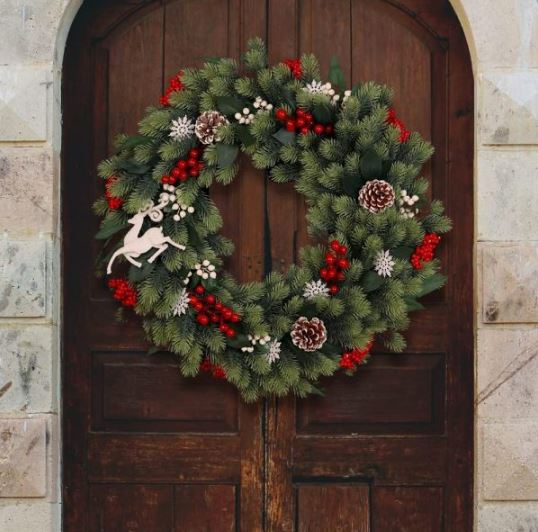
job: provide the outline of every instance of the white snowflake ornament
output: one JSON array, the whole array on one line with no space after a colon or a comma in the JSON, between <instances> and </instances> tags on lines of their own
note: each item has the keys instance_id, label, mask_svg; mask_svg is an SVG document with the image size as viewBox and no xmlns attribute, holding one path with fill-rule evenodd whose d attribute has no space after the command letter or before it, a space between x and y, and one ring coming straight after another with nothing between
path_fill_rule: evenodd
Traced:
<instances>
[{"instance_id":1,"label":"white snowflake ornament","mask_svg":"<svg viewBox=\"0 0 538 532\"><path fill-rule=\"evenodd\" d=\"M181 293L179 297L177 302L173 308L173 316L180 316L186 314L189 306L190 299L188 294L186 288L184 288Z\"/></svg>"},{"instance_id":2,"label":"white snowflake ornament","mask_svg":"<svg viewBox=\"0 0 538 532\"><path fill-rule=\"evenodd\" d=\"M329 289L326 283L321 280L316 280L318 281L313 281L306 283L303 295L303 297L309 300L317 296L328 297L330 293Z\"/></svg>"},{"instance_id":3,"label":"white snowflake ornament","mask_svg":"<svg viewBox=\"0 0 538 532\"><path fill-rule=\"evenodd\" d=\"M324 84L320 81L314 79L311 83L307 83L306 87L304 87L304 90L313 94L322 94L330 98L331 103L335 104L340 99L340 95L333 89L331 83L328 82Z\"/></svg>"},{"instance_id":4,"label":"white snowflake ornament","mask_svg":"<svg viewBox=\"0 0 538 532\"><path fill-rule=\"evenodd\" d=\"M186 116L182 117L172 121L170 128L170 132L169 136L175 140L180 141L189 138L193 135L195 131L195 127L191 120Z\"/></svg>"},{"instance_id":5,"label":"white snowflake ornament","mask_svg":"<svg viewBox=\"0 0 538 532\"><path fill-rule=\"evenodd\" d=\"M281 342L277 341L278 340L274 340L270 342L268 346L268 350L265 356L269 364L273 364L274 362L280 358L281 348Z\"/></svg>"},{"instance_id":6,"label":"white snowflake ornament","mask_svg":"<svg viewBox=\"0 0 538 532\"><path fill-rule=\"evenodd\" d=\"M385 277L391 277L392 271L393 273L395 263L388 249L385 251L379 251L376 256L374 263L374 269L380 276Z\"/></svg>"}]
</instances>

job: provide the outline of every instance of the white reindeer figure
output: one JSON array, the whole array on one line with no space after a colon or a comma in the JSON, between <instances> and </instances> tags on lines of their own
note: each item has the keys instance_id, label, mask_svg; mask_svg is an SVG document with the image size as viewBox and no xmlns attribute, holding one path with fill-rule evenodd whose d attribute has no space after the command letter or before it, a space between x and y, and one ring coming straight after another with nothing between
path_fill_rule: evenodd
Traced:
<instances>
[{"instance_id":1,"label":"white reindeer figure","mask_svg":"<svg viewBox=\"0 0 538 532\"><path fill-rule=\"evenodd\" d=\"M155 206L152 202L148 208L139 212L127 221L134 226L127 233L124 238L123 246L116 250L110 259L107 268L107 274L111 275L113 262L119 255L123 255L133 265L139 268L143 265L135 259L154 247L158 250L147 261L151 263L171 245L176 248L182 250L186 249L184 245L178 244L169 237L163 235L162 227L153 227L147 230L143 235L139 235L145 216L149 216L152 221L157 222L161 221L164 217L162 210L167 204L167 202L162 202Z\"/></svg>"}]
</instances>

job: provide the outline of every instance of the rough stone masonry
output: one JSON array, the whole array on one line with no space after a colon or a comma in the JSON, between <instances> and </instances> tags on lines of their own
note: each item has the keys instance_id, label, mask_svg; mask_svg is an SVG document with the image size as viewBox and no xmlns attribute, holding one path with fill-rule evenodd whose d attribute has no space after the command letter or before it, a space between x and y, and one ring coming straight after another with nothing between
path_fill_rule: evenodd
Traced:
<instances>
[{"instance_id":1,"label":"rough stone masonry","mask_svg":"<svg viewBox=\"0 0 538 532\"><path fill-rule=\"evenodd\" d=\"M476 94L476 152L475 156L476 276L476 494L476 530L485 532L538 531L538 229L538 4L536 0L451 0L465 30L474 65ZM61 405L59 390L60 349L59 332L61 235L59 231L59 164L61 124L61 67L66 35L82 0L0 0L0 227L0 528L1 532L60 531L60 436L58 418Z\"/></svg>"}]
</instances>

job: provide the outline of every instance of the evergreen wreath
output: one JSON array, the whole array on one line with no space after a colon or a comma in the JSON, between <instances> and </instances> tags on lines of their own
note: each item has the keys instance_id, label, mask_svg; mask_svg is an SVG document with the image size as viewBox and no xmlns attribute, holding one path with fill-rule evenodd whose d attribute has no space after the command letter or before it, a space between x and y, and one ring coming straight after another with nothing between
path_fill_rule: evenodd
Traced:
<instances>
[{"instance_id":1,"label":"evergreen wreath","mask_svg":"<svg viewBox=\"0 0 538 532\"><path fill-rule=\"evenodd\" d=\"M262 396L321 393L317 380L341 370L350 374L367 361L374 339L396 353L406 348L401 332L409 326L409 312L424 308L418 300L446 283L434 254L440 235L450 230L452 222L444 215L442 202L427 199L428 181L419 175L422 166L431 156L434 148L417 133L410 133L391 108L391 89L369 81L344 91L344 76L333 59L327 84L321 81L317 59L309 54L268 67L265 45L260 39L253 39L242 60L242 75L235 60L222 58L208 60L201 68L186 68L173 77L158 107L149 108L139 127L139 136L119 136L116 155L100 163L99 174L106 180L105 195L94 204L95 212L103 217L97 237L105 241L98 268L100 274L107 267L109 275L118 256L131 263L126 276L107 280L114 298L143 317L144 329L155 350L167 350L177 355L182 375L193 376L204 370L235 385L245 400L253 401ZM309 235L319 244L302 248L300 265L292 265L287 274L269 273L262 282L240 284L223 271L223 258L233 253L233 243L218 233L223 221L208 192L213 182L228 184L237 176L239 151L248 154L257 168L267 170L275 183L294 182L296 190L306 198Z\"/></svg>"}]
</instances>

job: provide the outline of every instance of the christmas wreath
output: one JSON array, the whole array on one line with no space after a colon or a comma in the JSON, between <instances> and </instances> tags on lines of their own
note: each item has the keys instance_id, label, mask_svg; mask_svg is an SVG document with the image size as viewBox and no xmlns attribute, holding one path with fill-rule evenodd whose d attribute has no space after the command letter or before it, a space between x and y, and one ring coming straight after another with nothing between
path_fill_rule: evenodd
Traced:
<instances>
[{"instance_id":1,"label":"christmas wreath","mask_svg":"<svg viewBox=\"0 0 538 532\"><path fill-rule=\"evenodd\" d=\"M105 241L98 269L111 275L121 257L128 267L124 276L109 277L108 284L116 300L143 317L144 330L155 349L176 353L183 376L194 376L203 370L236 386L246 401L269 395L320 393L318 379L342 370L350 374L367 361L374 339L393 351L402 351L406 345L401 332L409 326L409 312L423 308L418 299L445 284L434 250L451 225L440 202L427 199L428 180L419 176L422 164L430 158L434 149L417 134L409 132L391 107L391 89L369 81L345 91L343 74L333 59L327 84L321 81L317 59L309 54L268 67L264 42L254 38L240 63L226 58L210 59L200 68L186 68L173 77L158 106L147 110L136 136L120 136L117 154L100 164L99 173L106 180L105 193L95 204L95 212L103 217L97 237ZM301 262L284 274L270 273L260 282L241 284L223 271L223 258L233 253L233 243L218 233L223 220L208 191L214 182L228 184L236 177L239 152L248 154L257 168L266 170L276 183L293 182L306 201L309 233L316 243L301 249Z\"/></svg>"}]
</instances>

